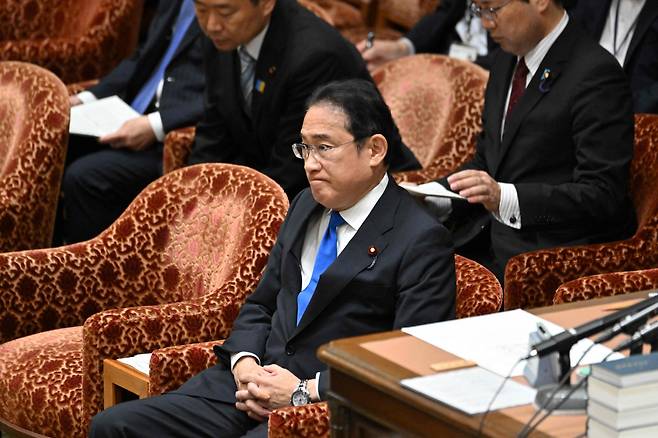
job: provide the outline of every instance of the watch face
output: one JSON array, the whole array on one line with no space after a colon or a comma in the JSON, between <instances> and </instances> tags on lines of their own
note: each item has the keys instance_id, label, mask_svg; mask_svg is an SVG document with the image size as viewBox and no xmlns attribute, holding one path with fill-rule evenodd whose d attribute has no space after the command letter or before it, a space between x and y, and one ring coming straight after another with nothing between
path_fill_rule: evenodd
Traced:
<instances>
[{"instance_id":1,"label":"watch face","mask_svg":"<svg viewBox=\"0 0 658 438\"><path fill-rule=\"evenodd\" d=\"M299 389L295 391L294 391L292 395L292 405L295 406L302 406L308 404L310 400L309 394Z\"/></svg>"}]
</instances>

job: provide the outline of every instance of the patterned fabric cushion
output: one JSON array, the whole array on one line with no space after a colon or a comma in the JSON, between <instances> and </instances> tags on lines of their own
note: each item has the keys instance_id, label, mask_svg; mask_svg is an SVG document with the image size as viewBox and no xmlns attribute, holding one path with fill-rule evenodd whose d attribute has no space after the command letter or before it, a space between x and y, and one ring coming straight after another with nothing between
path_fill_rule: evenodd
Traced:
<instances>
[{"instance_id":1,"label":"patterned fabric cushion","mask_svg":"<svg viewBox=\"0 0 658 438\"><path fill-rule=\"evenodd\" d=\"M0 332L5 340L50 328L82 323L90 314L83 327L61 333L80 332L83 340L75 354L81 356L81 362L68 358L67 373L80 388L82 405L71 420L74 426L61 429L54 421L55 411L70 403L56 389L54 381L62 374L39 374L39 368L48 367L48 360L30 360L29 364L17 363L40 354L42 336L45 343L58 332L45 332L2 345L0 388L22 380L30 380L39 388L49 389L42 411L27 405L19 419L10 407L31 396L34 390L0 391L0 419L35 432L67 437L80 435L71 431L85 431L90 418L102 409L102 361L106 358L124 357L168 346L225 338L242 303L258 282L288 205L286 194L269 178L249 168L223 164L205 164L185 168L171 173L148 186L111 227L95 239L66 247L0 255L0 298L4 311ZM27 378L30 367L37 367L38 378Z\"/></svg>"},{"instance_id":2,"label":"patterned fabric cushion","mask_svg":"<svg viewBox=\"0 0 658 438\"><path fill-rule=\"evenodd\" d=\"M198 372L215 364L216 360L212 347L222 341L170 347L154 351L150 363L149 388L150 395L156 395L175 389ZM499 282L491 272L474 261L457 255L455 259L457 290L457 318L474 316L497 312L502 304L502 289ZM330 432L329 412L327 403L321 402L302 407L286 407L273 411L269 421L269 437L308 437L328 437Z\"/></svg>"},{"instance_id":3,"label":"patterned fabric cushion","mask_svg":"<svg viewBox=\"0 0 658 438\"><path fill-rule=\"evenodd\" d=\"M626 272L619 272L602 274L580 278L563 284L556 291L553 302L555 304L587 300L607 296L620 295L633 292L654 289L658 288L658 268Z\"/></svg>"},{"instance_id":4,"label":"patterned fabric cushion","mask_svg":"<svg viewBox=\"0 0 658 438\"><path fill-rule=\"evenodd\" d=\"M329 24L333 26L334 25L333 18L329 11L319 3L312 0L298 0L298 3Z\"/></svg>"},{"instance_id":5,"label":"patterned fabric cushion","mask_svg":"<svg viewBox=\"0 0 658 438\"><path fill-rule=\"evenodd\" d=\"M183 167L186 163L194 142L195 132L196 127L188 127L171 131L166 135L163 150L163 175L174 170Z\"/></svg>"},{"instance_id":6,"label":"patterned fabric cushion","mask_svg":"<svg viewBox=\"0 0 658 438\"><path fill-rule=\"evenodd\" d=\"M2 0L0 7L0 60L11 60L24 61L40 65L52 71L66 83L81 81L100 77L107 73L117 64L131 53L136 44L143 0L42 0L36 1L14 0Z\"/></svg>"},{"instance_id":7,"label":"patterned fabric cushion","mask_svg":"<svg viewBox=\"0 0 658 438\"><path fill-rule=\"evenodd\" d=\"M68 138L69 108L67 93L63 84L51 73L37 66L18 62L0 62L0 252L47 247L51 242Z\"/></svg>"},{"instance_id":8,"label":"patterned fabric cushion","mask_svg":"<svg viewBox=\"0 0 658 438\"><path fill-rule=\"evenodd\" d=\"M409 30L424 16L434 12L440 0L379 0L378 11L378 22L380 26L387 24L387 23L396 25L400 27L404 30Z\"/></svg>"},{"instance_id":9,"label":"patterned fabric cushion","mask_svg":"<svg viewBox=\"0 0 658 438\"><path fill-rule=\"evenodd\" d=\"M440 55L423 54L402 58L387 64L372 75L391 110L404 142L413 152L423 166L422 170L397 173L395 180L420 183L430 181L449 174L474 154L476 137L480 133L484 90L488 75L485 70L474 64Z\"/></svg>"},{"instance_id":10,"label":"patterned fabric cushion","mask_svg":"<svg viewBox=\"0 0 658 438\"><path fill-rule=\"evenodd\" d=\"M630 172L630 189L638 223L637 231L630 239L608 243L548 249L521 254L510 259L505 269L505 309L538 307L552 304L556 290L560 285L574 279L590 275L652 268L658 266L658 192L655 187L658 180L658 115L637 114L635 118L635 146Z\"/></svg>"}]
</instances>

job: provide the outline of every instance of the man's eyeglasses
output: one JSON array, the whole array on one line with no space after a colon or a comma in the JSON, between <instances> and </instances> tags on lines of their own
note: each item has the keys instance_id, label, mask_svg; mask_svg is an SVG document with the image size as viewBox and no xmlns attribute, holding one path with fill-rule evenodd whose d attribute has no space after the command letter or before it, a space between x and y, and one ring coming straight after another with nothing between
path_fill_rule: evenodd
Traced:
<instances>
[{"instance_id":1,"label":"man's eyeglasses","mask_svg":"<svg viewBox=\"0 0 658 438\"><path fill-rule=\"evenodd\" d=\"M334 150L342 146L357 142L363 139L354 139L347 142L334 146L325 144L311 145L301 142L292 144L292 149L295 156L296 157L303 160L307 160L312 152L317 159L324 160L330 159Z\"/></svg>"},{"instance_id":2,"label":"man's eyeglasses","mask_svg":"<svg viewBox=\"0 0 658 438\"><path fill-rule=\"evenodd\" d=\"M497 14L501 9L510 4L512 0L509 0L499 6L495 7L488 7L482 8L471 1L470 10L473 15L481 19L489 21L495 22L497 18Z\"/></svg>"}]
</instances>

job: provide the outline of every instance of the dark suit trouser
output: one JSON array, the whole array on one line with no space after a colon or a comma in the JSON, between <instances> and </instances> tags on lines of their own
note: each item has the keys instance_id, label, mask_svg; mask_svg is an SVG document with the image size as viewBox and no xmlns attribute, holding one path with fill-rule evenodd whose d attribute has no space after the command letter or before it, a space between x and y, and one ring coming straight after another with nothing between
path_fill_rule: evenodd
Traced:
<instances>
[{"instance_id":1,"label":"dark suit trouser","mask_svg":"<svg viewBox=\"0 0 658 438\"><path fill-rule=\"evenodd\" d=\"M90 438L167 437L198 437L227 438L238 437L267 438L267 422L259 423L251 419L243 412L237 410L233 404L176 393L168 393L160 396L121 403L98 414L93 418L89 433Z\"/></svg>"},{"instance_id":2,"label":"dark suit trouser","mask_svg":"<svg viewBox=\"0 0 658 438\"><path fill-rule=\"evenodd\" d=\"M162 144L157 144L143 151L115 150L107 146L94 148L92 153L86 154L78 152L79 145L70 144L70 153L75 157L66 168L62 184L63 197L61 203L63 219L59 228L63 238L68 243L83 241L96 236L114 222L144 187L162 175Z\"/></svg>"}]
</instances>

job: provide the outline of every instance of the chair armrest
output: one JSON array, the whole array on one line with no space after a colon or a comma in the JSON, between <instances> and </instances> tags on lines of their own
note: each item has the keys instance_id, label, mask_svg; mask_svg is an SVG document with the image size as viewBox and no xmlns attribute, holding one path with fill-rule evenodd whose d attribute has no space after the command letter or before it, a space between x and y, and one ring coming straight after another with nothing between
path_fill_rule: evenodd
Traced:
<instances>
[{"instance_id":1,"label":"chair armrest","mask_svg":"<svg viewBox=\"0 0 658 438\"><path fill-rule=\"evenodd\" d=\"M217 363L217 359L213 350L214 345L222 345L223 341L211 341L207 342L169 347L156 350L152 352L149 369L149 396L159 395L168 391L174 390L195 375Z\"/></svg>"},{"instance_id":2,"label":"chair armrest","mask_svg":"<svg viewBox=\"0 0 658 438\"><path fill-rule=\"evenodd\" d=\"M171 346L210 341L226 338L244 300L255 284L239 285L234 282L228 282L216 291L196 300L152 306L116 309L98 313L87 319L83 328L83 366L84 408L85 412L99 412L102 408L102 364L104 359L126 357Z\"/></svg>"},{"instance_id":3,"label":"chair armrest","mask_svg":"<svg viewBox=\"0 0 658 438\"><path fill-rule=\"evenodd\" d=\"M88 80L80 82L73 83L66 86L69 96L75 95L99 83L99 79L94 79L92 80Z\"/></svg>"},{"instance_id":4,"label":"chair armrest","mask_svg":"<svg viewBox=\"0 0 658 438\"><path fill-rule=\"evenodd\" d=\"M460 318L475 316L498 312L502 306L503 298L503 290L498 280L493 273L483 266L476 262L456 254L455 259L455 264L457 291L456 304L456 316Z\"/></svg>"},{"instance_id":5,"label":"chair armrest","mask_svg":"<svg viewBox=\"0 0 658 438\"><path fill-rule=\"evenodd\" d=\"M329 437L330 433L330 416L327 402L320 402L298 407L286 407L274 410L270 415L268 429L268 438L279 438L302 437L309 438L314 437Z\"/></svg>"},{"instance_id":6,"label":"chair armrest","mask_svg":"<svg viewBox=\"0 0 658 438\"><path fill-rule=\"evenodd\" d=\"M169 132L165 138L163 152L163 174L168 173L178 168L184 167L192 148L195 136L195 127L186 127Z\"/></svg>"},{"instance_id":7,"label":"chair armrest","mask_svg":"<svg viewBox=\"0 0 658 438\"><path fill-rule=\"evenodd\" d=\"M524 253L513 257L508 261L505 271L505 288L504 309L529 308L551 305L557 288L564 283L578 278L597 274L635 270L656 266L656 255L648 251L638 237L626 240L599 244L554 248Z\"/></svg>"},{"instance_id":8,"label":"chair armrest","mask_svg":"<svg viewBox=\"0 0 658 438\"><path fill-rule=\"evenodd\" d=\"M562 284L556 291L553 302L555 304L588 300L601 297L626 294L638 291L649 290L658 288L658 269L648 269L635 271L608 273L584 277Z\"/></svg>"}]
</instances>

